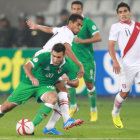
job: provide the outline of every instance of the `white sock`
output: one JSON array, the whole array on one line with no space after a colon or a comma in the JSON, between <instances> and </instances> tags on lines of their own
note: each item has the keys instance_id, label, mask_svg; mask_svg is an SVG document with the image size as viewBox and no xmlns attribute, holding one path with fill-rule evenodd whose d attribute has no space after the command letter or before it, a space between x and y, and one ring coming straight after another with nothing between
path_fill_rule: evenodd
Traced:
<instances>
[{"instance_id":1,"label":"white sock","mask_svg":"<svg viewBox=\"0 0 140 140\"><path fill-rule=\"evenodd\" d=\"M47 129L49 130L55 127L56 122L58 121L61 116L60 108L59 107L57 102L54 107L54 110L46 126Z\"/></svg>"},{"instance_id":2,"label":"white sock","mask_svg":"<svg viewBox=\"0 0 140 140\"><path fill-rule=\"evenodd\" d=\"M69 106L67 94L66 92L59 92L58 95L59 102L59 106L61 111L61 113L63 117L63 121L65 124L70 117L69 114Z\"/></svg>"},{"instance_id":3,"label":"white sock","mask_svg":"<svg viewBox=\"0 0 140 140\"><path fill-rule=\"evenodd\" d=\"M73 104L75 105L70 105L71 110L72 109L76 109L77 108L77 104Z\"/></svg>"},{"instance_id":4,"label":"white sock","mask_svg":"<svg viewBox=\"0 0 140 140\"><path fill-rule=\"evenodd\" d=\"M0 107L0 114L3 114L1 110L1 104Z\"/></svg>"},{"instance_id":5,"label":"white sock","mask_svg":"<svg viewBox=\"0 0 140 140\"><path fill-rule=\"evenodd\" d=\"M121 108L122 107L122 103L124 100L120 95L120 93L118 93L115 98L114 103L113 111L112 112L113 116L118 116Z\"/></svg>"},{"instance_id":6,"label":"white sock","mask_svg":"<svg viewBox=\"0 0 140 140\"><path fill-rule=\"evenodd\" d=\"M90 109L90 112L97 112L97 107L93 108L92 106Z\"/></svg>"}]
</instances>

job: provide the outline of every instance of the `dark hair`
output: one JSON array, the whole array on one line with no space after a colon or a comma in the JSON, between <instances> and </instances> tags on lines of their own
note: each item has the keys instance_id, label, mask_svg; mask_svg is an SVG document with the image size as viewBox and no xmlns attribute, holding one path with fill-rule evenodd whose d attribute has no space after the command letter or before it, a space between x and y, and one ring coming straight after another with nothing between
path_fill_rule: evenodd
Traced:
<instances>
[{"instance_id":1,"label":"dark hair","mask_svg":"<svg viewBox=\"0 0 140 140\"><path fill-rule=\"evenodd\" d=\"M54 45L52 49L52 51L59 52L63 52L64 55L65 53L65 49L66 51L64 44L60 43L58 43Z\"/></svg>"},{"instance_id":2,"label":"dark hair","mask_svg":"<svg viewBox=\"0 0 140 140\"><path fill-rule=\"evenodd\" d=\"M71 14L68 20L69 23L70 19L73 23L77 21L77 19L79 19L83 20L83 17L80 15L76 14L72 14L72 16Z\"/></svg>"},{"instance_id":3,"label":"dark hair","mask_svg":"<svg viewBox=\"0 0 140 140\"><path fill-rule=\"evenodd\" d=\"M71 5L71 8L73 4L77 4L81 5L82 10L83 8L83 3L80 1L73 1Z\"/></svg>"},{"instance_id":4,"label":"dark hair","mask_svg":"<svg viewBox=\"0 0 140 140\"><path fill-rule=\"evenodd\" d=\"M116 10L117 14L119 9L121 7L126 7L130 12L130 7L127 3L122 2L119 4L118 5Z\"/></svg>"}]
</instances>

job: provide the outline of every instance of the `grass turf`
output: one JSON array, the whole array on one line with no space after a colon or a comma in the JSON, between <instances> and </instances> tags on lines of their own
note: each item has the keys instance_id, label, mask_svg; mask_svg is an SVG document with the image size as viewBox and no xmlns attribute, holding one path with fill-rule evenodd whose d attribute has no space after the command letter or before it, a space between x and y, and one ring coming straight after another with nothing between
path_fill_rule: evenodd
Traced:
<instances>
[{"instance_id":1,"label":"grass turf","mask_svg":"<svg viewBox=\"0 0 140 140\"><path fill-rule=\"evenodd\" d=\"M80 110L74 116L75 119L81 118L85 120L85 122L80 126L71 128L70 130L64 130L62 126L62 117L56 125L57 130L65 134L64 136L46 135L43 134L42 131L48 120L50 116L50 115L39 125L35 128L35 135L33 136L19 136L16 131L16 123L21 119L26 118L32 120L36 114L36 113L42 104L37 104L35 100L34 99L30 99L26 104L18 106L15 109L8 113L2 118L0 118L0 139L6 139L15 140L20 139L20 140L24 139L29 140L35 139L36 140L42 140L47 138L49 140L57 139L58 140L73 139L71 138L79 140L82 139L103 139L107 140L118 139L125 139L123 140L132 139L140 139L140 113L139 109L140 105L139 99L127 99L127 100L123 105L123 107L121 113L121 117L124 125L124 129L119 129L115 128L112 122L111 113L113 105L114 98L99 98L97 103L98 107L99 117L98 122L94 123L89 122L89 117L90 111L89 113L90 108L89 101L87 97L83 98L79 98L77 99L79 107ZM1 105L6 98L0 97L0 103Z\"/></svg>"}]
</instances>

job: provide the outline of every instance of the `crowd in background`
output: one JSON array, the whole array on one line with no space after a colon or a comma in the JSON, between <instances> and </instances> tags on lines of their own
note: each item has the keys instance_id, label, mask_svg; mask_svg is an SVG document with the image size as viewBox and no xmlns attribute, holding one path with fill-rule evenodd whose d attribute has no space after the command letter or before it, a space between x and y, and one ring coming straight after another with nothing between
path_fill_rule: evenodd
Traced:
<instances>
[{"instance_id":1,"label":"crowd in background","mask_svg":"<svg viewBox=\"0 0 140 140\"><path fill-rule=\"evenodd\" d=\"M15 27L11 26L10 22L6 15L2 14L1 16L0 14L0 48L20 48L18 47L27 48L42 48L45 43L49 40L52 35L53 34L48 34L41 31L35 30L30 30L27 25L26 22L28 15L24 13L20 13L18 19L18 27ZM59 27L64 26L67 24L67 20L69 16L69 12L67 10L63 9L60 13L61 22L57 25ZM46 25L45 22L45 17L41 14L37 14L35 17L36 23L40 25L51 26L52 25Z\"/></svg>"}]
</instances>

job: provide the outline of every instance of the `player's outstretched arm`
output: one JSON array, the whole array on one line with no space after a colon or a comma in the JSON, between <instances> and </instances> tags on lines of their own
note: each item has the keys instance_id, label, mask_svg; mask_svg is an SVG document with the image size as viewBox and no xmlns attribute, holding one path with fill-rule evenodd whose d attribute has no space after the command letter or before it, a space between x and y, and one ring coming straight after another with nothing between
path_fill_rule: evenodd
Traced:
<instances>
[{"instance_id":1,"label":"player's outstretched arm","mask_svg":"<svg viewBox=\"0 0 140 140\"><path fill-rule=\"evenodd\" d=\"M119 74L120 72L120 66L116 57L115 47L116 41L110 40L109 41L109 52L113 62L113 72L116 72L114 73Z\"/></svg>"},{"instance_id":2,"label":"player's outstretched arm","mask_svg":"<svg viewBox=\"0 0 140 140\"><path fill-rule=\"evenodd\" d=\"M79 71L78 76L79 78L83 77L83 76L85 72L84 71L84 67L83 66L77 58L71 49L71 46L67 43L64 44L66 48L66 52L67 56L79 66Z\"/></svg>"},{"instance_id":3,"label":"player's outstretched arm","mask_svg":"<svg viewBox=\"0 0 140 140\"><path fill-rule=\"evenodd\" d=\"M79 80L77 79L73 79L75 80L68 80L66 84L67 84L72 87L77 88L79 84Z\"/></svg>"},{"instance_id":4,"label":"player's outstretched arm","mask_svg":"<svg viewBox=\"0 0 140 140\"><path fill-rule=\"evenodd\" d=\"M86 39L75 38L75 43L83 43L81 44L91 43L100 42L102 40L101 36L99 32L95 33L97 34L94 34L92 38Z\"/></svg>"},{"instance_id":5,"label":"player's outstretched arm","mask_svg":"<svg viewBox=\"0 0 140 140\"><path fill-rule=\"evenodd\" d=\"M70 86L75 88L78 87L79 84L79 80L78 79L70 80L69 81L69 77L65 74L63 74L62 78L66 84L68 84Z\"/></svg>"},{"instance_id":6,"label":"player's outstretched arm","mask_svg":"<svg viewBox=\"0 0 140 140\"><path fill-rule=\"evenodd\" d=\"M39 85L39 81L34 77L31 71L33 67L33 65L29 62L27 63L23 66L23 68L24 70L27 75L32 83L32 85L37 86Z\"/></svg>"},{"instance_id":7,"label":"player's outstretched arm","mask_svg":"<svg viewBox=\"0 0 140 140\"><path fill-rule=\"evenodd\" d=\"M53 34L52 28L53 29L52 27L42 26L44 25L39 25L30 20L27 20L26 22L30 29L33 30L40 30L47 33Z\"/></svg>"}]
</instances>

